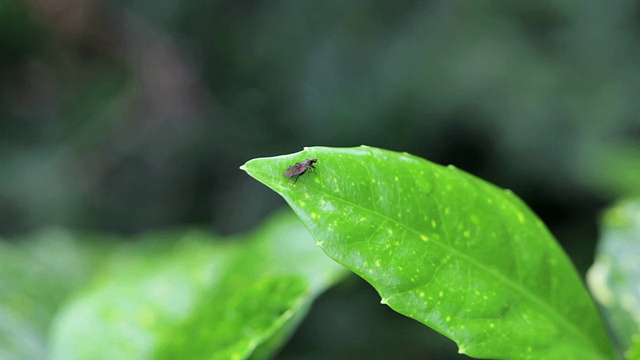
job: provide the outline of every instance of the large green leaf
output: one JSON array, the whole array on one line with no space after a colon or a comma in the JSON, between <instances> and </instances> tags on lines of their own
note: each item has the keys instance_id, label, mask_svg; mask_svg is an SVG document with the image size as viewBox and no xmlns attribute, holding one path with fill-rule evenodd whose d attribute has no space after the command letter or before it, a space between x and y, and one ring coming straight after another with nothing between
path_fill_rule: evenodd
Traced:
<instances>
[{"instance_id":1,"label":"large green leaf","mask_svg":"<svg viewBox=\"0 0 640 360\"><path fill-rule=\"evenodd\" d=\"M640 340L640 199L622 201L606 211L602 220L602 234L595 262L588 273L588 283L597 300L602 304L617 340L628 359L636 360L640 358L639 348L637 344ZM634 339L636 344L634 349Z\"/></svg>"},{"instance_id":2,"label":"large green leaf","mask_svg":"<svg viewBox=\"0 0 640 360\"><path fill-rule=\"evenodd\" d=\"M289 213L277 216L262 229L244 239L221 241L202 232L156 235L120 249L100 276L58 316L53 332L53 359L144 359L155 358L178 359L256 359L268 357L279 347L319 293L345 273L344 268L328 259L314 245L308 232L296 217Z\"/></svg>"},{"instance_id":3,"label":"large green leaf","mask_svg":"<svg viewBox=\"0 0 640 360\"><path fill-rule=\"evenodd\" d=\"M451 166L443 167L405 153L398 153L364 146L356 148L336 148L314 147L295 154L251 160L240 168L283 196L309 229L318 245L331 257L371 283L390 307L435 329L455 341L461 353L480 358L515 359L609 359L613 356L610 344L593 303L569 259L543 224L522 201L509 191L498 188ZM316 173L303 174L296 183L282 174L291 164L316 157Z\"/></svg>"}]
</instances>

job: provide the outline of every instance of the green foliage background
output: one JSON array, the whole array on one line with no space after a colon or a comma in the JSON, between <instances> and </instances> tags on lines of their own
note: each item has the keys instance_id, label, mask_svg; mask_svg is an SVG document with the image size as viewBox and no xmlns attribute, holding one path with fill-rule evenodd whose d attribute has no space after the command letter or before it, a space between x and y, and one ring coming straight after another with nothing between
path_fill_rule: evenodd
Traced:
<instances>
[{"instance_id":1,"label":"green foliage background","mask_svg":"<svg viewBox=\"0 0 640 360\"><path fill-rule=\"evenodd\" d=\"M352 146L364 144L408 152L442 164L451 164L518 194L547 224L582 272L592 263L596 237L596 214L620 195L640 192L640 103L636 99L640 89L640 2L635 0L607 1L466 2L436 1L368 2L314 1L145 1L45 2L0 0L0 236L16 244L51 227L98 232L96 243L119 243L130 235L177 226L204 224L223 236L254 228L284 203L236 168L253 157L292 152L309 145ZM371 358L456 358L454 344L377 304L378 296L358 280L351 280L323 296L278 358L316 359L359 355ZM37 251L61 274L70 274L69 289L82 282L82 271L99 265L101 254L47 251L46 241ZM30 284L43 291L53 284L34 267ZM18 279L12 270L3 279Z\"/></svg>"}]
</instances>

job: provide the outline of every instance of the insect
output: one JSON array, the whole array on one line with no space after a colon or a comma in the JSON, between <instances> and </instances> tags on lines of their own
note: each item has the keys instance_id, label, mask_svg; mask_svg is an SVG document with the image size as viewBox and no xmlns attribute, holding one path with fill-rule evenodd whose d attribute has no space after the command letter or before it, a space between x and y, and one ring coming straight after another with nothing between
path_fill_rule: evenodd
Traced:
<instances>
[{"instance_id":1,"label":"insect","mask_svg":"<svg viewBox=\"0 0 640 360\"><path fill-rule=\"evenodd\" d=\"M285 171L284 175L288 178L296 177L294 184L297 182L298 178L302 175L310 168L313 169L310 171L315 172L316 168L312 165L317 162L316 158L312 159L307 159L303 162L299 162L291 166Z\"/></svg>"}]
</instances>

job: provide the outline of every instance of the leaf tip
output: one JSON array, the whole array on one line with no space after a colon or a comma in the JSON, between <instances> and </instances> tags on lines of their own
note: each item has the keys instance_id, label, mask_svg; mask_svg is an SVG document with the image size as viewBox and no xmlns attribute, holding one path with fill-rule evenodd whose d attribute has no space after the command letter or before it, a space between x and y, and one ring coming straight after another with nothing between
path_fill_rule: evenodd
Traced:
<instances>
[{"instance_id":1,"label":"leaf tip","mask_svg":"<svg viewBox=\"0 0 640 360\"><path fill-rule=\"evenodd\" d=\"M386 298L381 298L381 299L380 303L384 305L388 305L388 300L390 299Z\"/></svg>"},{"instance_id":2,"label":"leaf tip","mask_svg":"<svg viewBox=\"0 0 640 360\"><path fill-rule=\"evenodd\" d=\"M239 169L244 171L247 172L246 163L242 165L239 167Z\"/></svg>"}]
</instances>

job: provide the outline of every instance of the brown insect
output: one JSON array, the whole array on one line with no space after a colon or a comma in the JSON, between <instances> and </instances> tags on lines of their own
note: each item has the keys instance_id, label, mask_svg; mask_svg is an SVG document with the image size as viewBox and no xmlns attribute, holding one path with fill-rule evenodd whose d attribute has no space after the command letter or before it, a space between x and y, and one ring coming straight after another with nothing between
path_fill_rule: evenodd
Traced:
<instances>
[{"instance_id":1,"label":"brown insect","mask_svg":"<svg viewBox=\"0 0 640 360\"><path fill-rule=\"evenodd\" d=\"M295 184L300 176L303 175L309 168L313 169L310 171L314 173L316 168L312 165L317 162L317 159L307 159L303 162L299 162L291 166L286 170L284 174L287 178L291 178L296 176L294 183Z\"/></svg>"}]
</instances>

